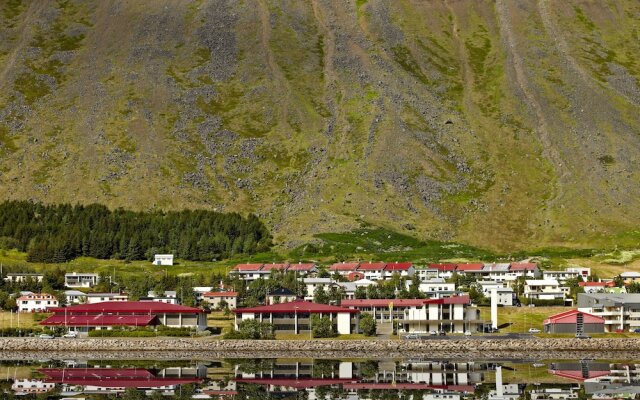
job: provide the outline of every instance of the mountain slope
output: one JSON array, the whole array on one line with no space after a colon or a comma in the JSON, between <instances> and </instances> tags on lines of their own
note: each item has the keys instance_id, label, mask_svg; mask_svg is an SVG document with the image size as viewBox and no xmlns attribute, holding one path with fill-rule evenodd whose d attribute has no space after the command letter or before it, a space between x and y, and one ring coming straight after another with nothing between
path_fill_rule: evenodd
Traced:
<instances>
[{"instance_id":1,"label":"mountain slope","mask_svg":"<svg viewBox=\"0 0 640 400\"><path fill-rule=\"evenodd\" d=\"M454 240L496 249L567 245L598 245L638 226L640 138L640 4L635 1L474 1L292 0L110 1L78 1L32 2L9 0L2 3L0 23L0 192L4 198L108 204L138 209L202 207L224 211L255 211L275 231L276 241L292 245L308 239L312 233L351 230L362 220L426 238Z\"/></svg>"}]
</instances>

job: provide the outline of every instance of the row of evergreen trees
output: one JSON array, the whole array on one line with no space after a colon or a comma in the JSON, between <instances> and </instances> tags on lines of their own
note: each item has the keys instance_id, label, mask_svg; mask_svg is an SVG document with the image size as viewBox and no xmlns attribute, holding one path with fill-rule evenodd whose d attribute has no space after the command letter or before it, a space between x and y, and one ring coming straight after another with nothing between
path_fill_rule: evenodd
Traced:
<instances>
[{"instance_id":1,"label":"row of evergreen trees","mask_svg":"<svg viewBox=\"0 0 640 400\"><path fill-rule=\"evenodd\" d=\"M140 260L152 257L155 253L171 253L182 259L199 261L226 258L235 254L249 254L268 250L271 245L271 236L264 224L254 215L250 214L246 218L236 213L222 213L204 210L187 210L176 212L153 211L149 212L136 212L122 209L110 210L103 205L93 204L85 206L65 204L53 205L24 201L6 201L0 204L0 242L17 248L28 253L28 260L32 262L64 262L80 256L87 256L102 259L119 259Z\"/></svg>"}]
</instances>

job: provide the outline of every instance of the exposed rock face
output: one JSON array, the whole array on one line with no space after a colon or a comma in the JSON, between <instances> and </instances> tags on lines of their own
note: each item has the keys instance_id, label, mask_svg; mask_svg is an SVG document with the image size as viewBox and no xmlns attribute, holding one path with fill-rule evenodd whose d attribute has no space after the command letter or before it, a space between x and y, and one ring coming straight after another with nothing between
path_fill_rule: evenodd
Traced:
<instances>
[{"instance_id":1,"label":"exposed rock face","mask_svg":"<svg viewBox=\"0 0 640 400\"><path fill-rule=\"evenodd\" d=\"M562 245L601 246L605 238L636 229L640 220L640 63L640 4L635 0L601 2L529 0L517 1L357 1L211 0L174 2L98 0L61 2L15 1L0 4L0 198L35 199L50 202L96 202L136 209L202 207L226 211L251 211L260 214L286 246L308 240L313 233L349 230L365 221L428 238L454 240L505 250Z\"/></svg>"}]
</instances>

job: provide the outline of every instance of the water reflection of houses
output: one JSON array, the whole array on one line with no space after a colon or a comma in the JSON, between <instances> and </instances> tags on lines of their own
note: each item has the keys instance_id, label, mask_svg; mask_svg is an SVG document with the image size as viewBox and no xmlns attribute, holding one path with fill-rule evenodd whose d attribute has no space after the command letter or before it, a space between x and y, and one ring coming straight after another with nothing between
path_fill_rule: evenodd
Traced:
<instances>
[{"instance_id":1,"label":"water reflection of houses","mask_svg":"<svg viewBox=\"0 0 640 400\"><path fill-rule=\"evenodd\" d=\"M429 393L424 399L459 399L465 394L473 393L476 385L484 380L484 372L489 369L486 363L461 362L410 361L398 363L393 361L361 362L322 360L303 362L289 362L282 360L277 360L269 364L256 369L245 370L240 366L236 366L235 381L240 384L259 384L274 396L283 397L294 394L301 390L307 391L310 399L316 398L316 391L332 388L340 391L342 397L367 398L366 393L393 390L420 390Z\"/></svg>"},{"instance_id":2,"label":"water reflection of houses","mask_svg":"<svg viewBox=\"0 0 640 400\"><path fill-rule=\"evenodd\" d=\"M593 399L612 399L635 398L640 392L640 364L615 363L597 362L586 360L578 362L564 362L551 364L550 372L555 375L577 380L583 382L586 394L591 395Z\"/></svg>"},{"instance_id":3,"label":"water reflection of houses","mask_svg":"<svg viewBox=\"0 0 640 400\"><path fill-rule=\"evenodd\" d=\"M70 368L42 368L37 371L45 377L44 382L50 384L57 384L61 386L63 395L90 394L116 394L124 392L127 388L136 388L144 391L148 394L155 391L160 392L164 395L174 395L176 390L180 385L201 383L206 376L206 366L197 366L193 367L183 367L167 368L159 370L139 368L104 368L100 367Z\"/></svg>"}]
</instances>

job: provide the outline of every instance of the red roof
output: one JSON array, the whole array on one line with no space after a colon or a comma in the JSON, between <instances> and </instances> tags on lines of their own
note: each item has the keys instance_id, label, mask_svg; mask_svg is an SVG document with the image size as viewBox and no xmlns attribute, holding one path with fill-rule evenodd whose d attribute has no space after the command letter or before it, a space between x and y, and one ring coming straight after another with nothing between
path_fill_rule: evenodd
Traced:
<instances>
[{"instance_id":1,"label":"red roof","mask_svg":"<svg viewBox=\"0 0 640 400\"><path fill-rule=\"evenodd\" d=\"M344 262L340 263L336 263L330 266L329 269L331 271L350 271L354 270L358 267L359 263L357 262L349 262L347 263Z\"/></svg>"},{"instance_id":2,"label":"red roof","mask_svg":"<svg viewBox=\"0 0 640 400\"><path fill-rule=\"evenodd\" d=\"M481 263L465 263L463 264L457 264L457 266L456 270L461 271L479 271L483 269L484 265Z\"/></svg>"},{"instance_id":3,"label":"red roof","mask_svg":"<svg viewBox=\"0 0 640 400\"><path fill-rule=\"evenodd\" d=\"M387 263L385 270L390 271L405 271L410 269L413 265L413 263L409 262L395 262L393 263Z\"/></svg>"},{"instance_id":4,"label":"red roof","mask_svg":"<svg viewBox=\"0 0 640 400\"><path fill-rule=\"evenodd\" d=\"M237 297L239 293L235 292L207 292L203 294L203 297Z\"/></svg>"},{"instance_id":5,"label":"red roof","mask_svg":"<svg viewBox=\"0 0 640 400\"><path fill-rule=\"evenodd\" d=\"M62 308L52 308L51 312L65 314L90 313L141 313L145 314L154 313L204 313L202 309L180 305L169 304L160 302L121 301L108 301L99 303L75 305Z\"/></svg>"},{"instance_id":6,"label":"red roof","mask_svg":"<svg viewBox=\"0 0 640 400\"><path fill-rule=\"evenodd\" d=\"M360 280L360 279L364 278L364 273L359 271L352 271L354 272L350 272L347 276L347 279L350 281Z\"/></svg>"},{"instance_id":7,"label":"red roof","mask_svg":"<svg viewBox=\"0 0 640 400\"><path fill-rule=\"evenodd\" d=\"M447 263L443 264L429 264L429 267L433 269L436 269L440 271L454 271L456 268L456 264L450 263Z\"/></svg>"},{"instance_id":8,"label":"red roof","mask_svg":"<svg viewBox=\"0 0 640 400\"><path fill-rule=\"evenodd\" d=\"M605 319L595 315L584 312L579 311L574 309L550 316L544 322L544 324L577 324L577 314L583 314L584 318L584 323L588 323L592 324L596 323L600 324L604 324Z\"/></svg>"},{"instance_id":9,"label":"red roof","mask_svg":"<svg viewBox=\"0 0 640 400\"><path fill-rule=\"evenodd\" d=\"M148 370L144 369L96 368L66 368L64 369L44 368L37 371L48 377L47 382L52 383L64 383L72 385L106 387L139 387L144 388L166 386L191 383L199 383L202 379L194 378L166 377L158 377Z\"/></svg>"},{"instance_id":10,"label":"red roof","mask_svg":"<svg viewBox=\"0 0 640 400\"><path fill-rule=\"evenodd\" d=\"M522 270L532 271L536 269L537 268L537 264L533 263L511 263L510 266L509 270L512 271L524 271Z\"/></svg>"},{"instance_id":11,"label":"red roof","mask_svg":"<svg viewBox=\"0 0 640 400\"><path fill-rule=\"evenodd\" d=\"M470 304L470 299L469 295L463 295L461 296L455 296L437 299L428 299L422 301L426 304Z\"/></svg>"},{"instance_id":12,"label":"red roof","mask_svg":"<svg viewBox=\"0 0 640 400\"><path fill-rule=\"evenodd\" d=\"M358 269L358 271L381 271L385 269L386 264L383 262L378 262L374 263L361 263Z\"/></svg>"},{"instance_id":13,"label":"red roof","mask_svg":"<svg viewBox=\"0 0 640 400\"><path fill-rule=\"evenodd\" d=\"M282 263L276 264L278 263L273 263L271 264L265 264L262 269L263 271L280 270L286 270L289 265L288 263Z\"/></svg>"},{"instance_id":14,"label":"red roof","mask_svg":"<svg viewBox=\"0 0 640 400\"><path fill-rule=\"evenodd\" d=\"M401 307L422 306L426 300L422 299L350 299L348 300L346 299L341 301L341 305L344 307L388 307L392 302L394 307Z\"/></svg>"},{"instance_id":15,"label":"red roof","mask_svg":"<svg viewBox=\"0 0 640 400\"><path fill-rule=\"evenodd\" d=\"M233 269L233 270L240 271L257 271L261 269L263 265L264 264L237 264Z\"/></svg>"},{"instance_id":16,"label":"red roof","mask_svg":"<svg viewBox=\"0 0 640 400\"><path fill-rule=\"evenodd\" d=\"M313 263L300 263L296 264L291 264L288 270L291 271L309 271L316 267L317 266Z\"/></svg>"},{"instance_id":17,"label":"red roof","mask_svg":"<svg viewBox=\"0 0 640 400\"><path fill-rule=\"evenodd\" d=\"M40 322L40 325L51 326L135 326L157 325L158 323L156 315L76 315L72 315L56 314Z\"/></svg>"},{"instance_id":18,"label":"red roof","mask_svg":"<svg viewBox=\"0 0 640 400\"><path fill-rule=\"evenodd\" d=\"M235 309L233 312L238 314L245 313L262 313L285 314L298 312L303 313L358 313L359 311L337 306L314 303L309 301L299 300L289 302L253 307Z\"/></svg>"},{"instance_id":19,"label":"red roof","mask_svg":"<svg viewBox=\"0 0 640 400\"><path fill-rule=\"evenodd\" d=\"M580 370L550 370L551 373L555 375L576 380L583 381L586 379L590 379L609 375L611 371L588 371L588 377L586 378L583 376L583 372Z\"/></svg>"}]
</instances>

